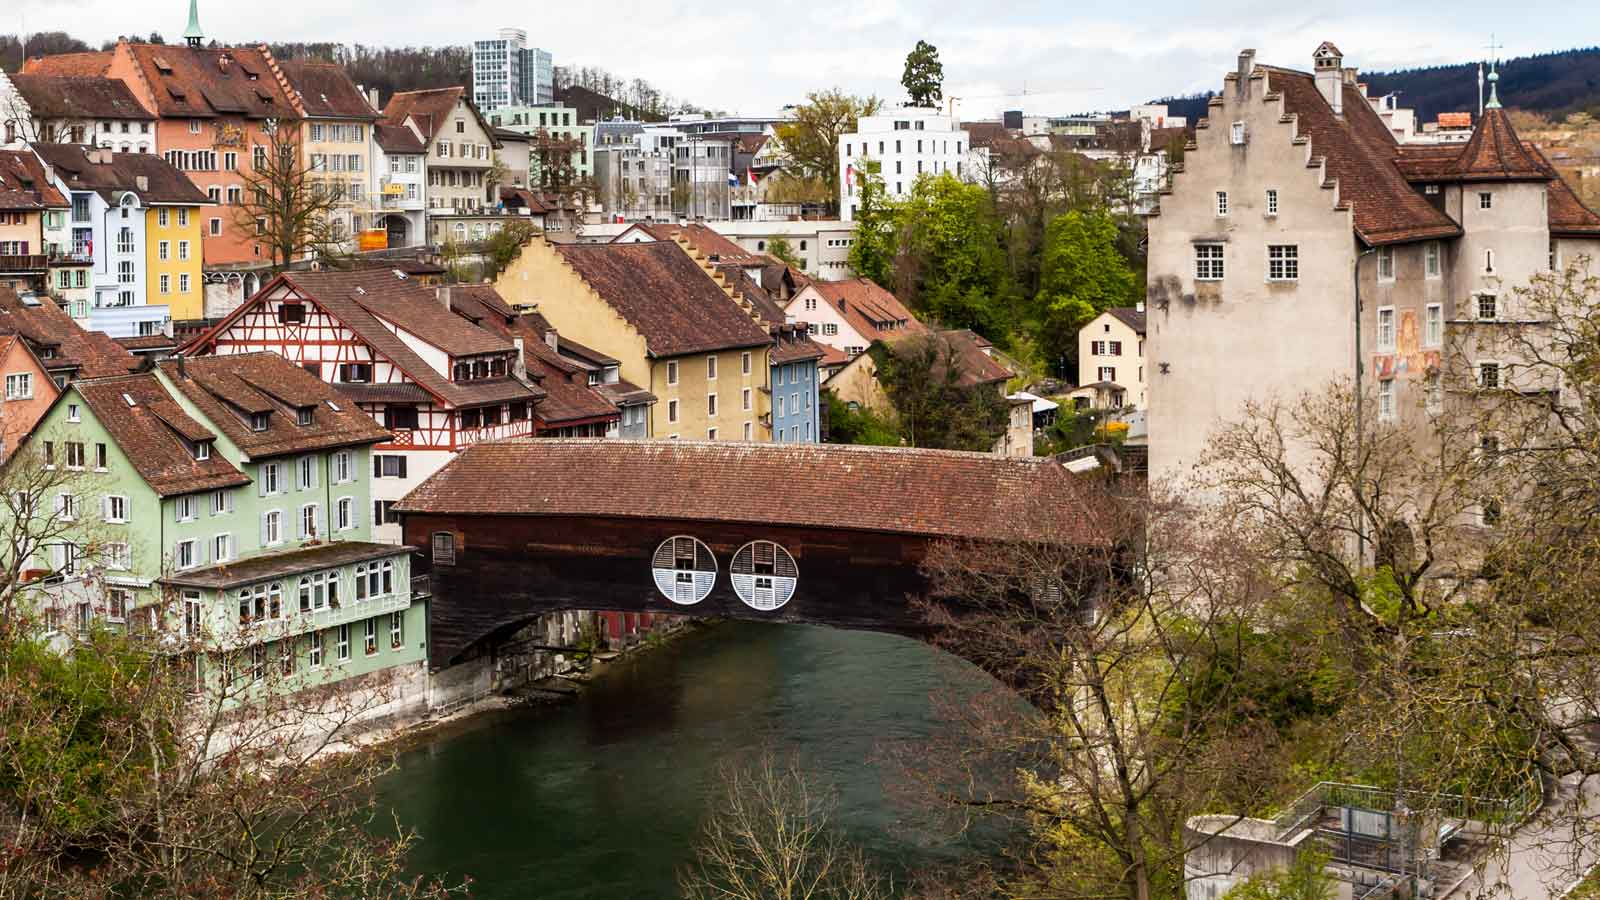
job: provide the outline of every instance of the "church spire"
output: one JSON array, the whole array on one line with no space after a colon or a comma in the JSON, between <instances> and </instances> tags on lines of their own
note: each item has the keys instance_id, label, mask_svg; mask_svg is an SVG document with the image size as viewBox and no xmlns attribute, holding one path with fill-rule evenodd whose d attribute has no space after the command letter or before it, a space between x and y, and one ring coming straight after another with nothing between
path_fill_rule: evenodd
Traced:
<instances>
[{"instance_id":1,"label":"church spire","mask_svg":"<svg viewBox=\"0 0 1600 900\"><path fill-rule=\"evenodd\" d=\"M1501 109L1497 94L1497 85L1499 78L1497 71L1498 53L1500 47L1491 35L1491 42L1488 49L1491 49L1490 70L1486 77L1489 87L1489 98L1483 109Z\"/></svg>"},{"instance_id":2,"label":"church spire","mask_svg":"<svg viewBox=\"0 0 1600 900\"><path fill-rule=\"evenodd\" d=\"M198 6L198 0L190 0L188 26L183 34L189 47L199 47L203 45L204 36L199 23Z\"/></svg>"}]
</instances>

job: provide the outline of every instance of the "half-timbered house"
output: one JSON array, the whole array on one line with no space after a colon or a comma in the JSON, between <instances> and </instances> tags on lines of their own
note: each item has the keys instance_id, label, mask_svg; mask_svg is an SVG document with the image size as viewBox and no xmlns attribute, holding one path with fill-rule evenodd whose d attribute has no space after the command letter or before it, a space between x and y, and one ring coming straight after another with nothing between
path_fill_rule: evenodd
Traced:
<instances>
[{"instance_id":1,"label":"half-timbered house","mask_svg":"<svg viewBox=\"0 0 1600 900\"><path fill-rule=\"evenodd\" d=\"M389 506L444 465L455 451L481 441L534 435L534 405L545 393L526 376L523 340L484 329L453 310L450 286L428 287L399 272L370 270L349 272L288 272L277 277L251 299L185 348L186 354L223 355L267 350L275 352L335 386L393 434L390 440L374 449L372 491L374 535L377 540L398 541L399 529L389 515Z\"/></svg>"}]
</instances>

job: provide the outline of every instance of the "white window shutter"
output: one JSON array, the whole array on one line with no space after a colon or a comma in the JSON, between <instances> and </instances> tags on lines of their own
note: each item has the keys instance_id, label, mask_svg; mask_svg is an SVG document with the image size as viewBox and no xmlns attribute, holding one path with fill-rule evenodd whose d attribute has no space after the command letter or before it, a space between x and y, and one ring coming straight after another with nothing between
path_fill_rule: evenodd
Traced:
<instances>
[{"instance_id":1,"label":"white window shutter","mask_svg":"<svg viewBox=\"0 0 1600 900\"><path fill-rule=\"evenodd\" d=\"M267 529L267 512L260 513L260 533L259 544L263 547L267 545L268 534Z\"/></svg>"},{"instance_id":2,"label":"white window shutter","mask_svg":"<svg viewBox=\"0 0 1600 900\"><path fill-rule=\"evenodd\" d=\"M230 513L234 512L234 493L232 489L227 489L225 494L226 502L226 511Z\"/></svg>"},{"instance_id":3,"label":"white window shutter","mask_svg":"<svg viewBox=\"0 0 1600 900\"><path fill-rule=\"evenodd\" d=\"M352 497L349 504L351 512L350 519L351 528L359 528L361 524L360 520L361 504L355 502Z\"/></svg>"},{"instance_id":4,"label":"white window shutter","mask_svg":"<svg viewBox=\"0 0 1600 900\"><path fill-rule=\"evenodd\" d=\"M258 496L264 497L267 496L266 483L265 474L267 470L267 464L260 464L258 468L256 483L258 488Z\"/></svg>"}]
</instances>

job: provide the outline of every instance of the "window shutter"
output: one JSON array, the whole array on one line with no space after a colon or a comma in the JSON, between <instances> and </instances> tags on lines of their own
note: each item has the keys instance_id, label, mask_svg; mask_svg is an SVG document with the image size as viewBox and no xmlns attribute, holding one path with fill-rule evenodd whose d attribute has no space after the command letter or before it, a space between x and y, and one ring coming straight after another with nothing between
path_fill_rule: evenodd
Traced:
<instances>
[{"instance_id":1,"label":"window shutter","mask_svg":"<svg viewBox=\"0 0 1600 900\"><path fill-rule=\"evenodd\" d=\"M260 531L259 544L264 548L267 544L267 512L260 513Z\"/></svg>"},{"instance_id":2,"label":"window shutter","mask_svg":"<svg viewBox=\"0 0 1600 900\"><path fill-rule=\"evenodd\" d=\"M258 488L258 496L267 497L265 474L267 467L266 463L258 466L256 483Z\"/></svg>"},{"instance_id":3,"label":"window shutter","mask_svg":"<svg viewBox=\"0 0 1600 900\"><path fill-rule=\"evenodd\" d=\"M361 506L352 499L349 503L350 511L350 525L353 529L361 527L359 512L360 514Z\"/></svg>"},{"instance_id":4,"label":"window shutter","mask_svg":"<svg viewBox=\"0 0 1600 900\"><path fill-rule=\"evenodd\" d=\"M382 478L382 456L378 454L372 454L373 472L373 478Z\"/></svg>"},{"instance_id":5,"label":"window shutter","mask_svg":"<svg viewBox=\"0 0 1600 900\"><path fill-rule=\"evenodd\" d=\"M211 541L196 539L195 562L197 566L211 563Z\"/></svg>"},{"instance_id":6,"label":"window shutter","mask_svg":"<svg viewBox=\"0 0 1600 900\"><path fill-rule=\"evenodd\" d=\"M225 492L226 511L229 513L234 513L234 495L233 490L229 489Z\"/></svg>"},{"instance_id":7,"label":"window shutter","mask_svg":"<svg viewBox=\"0 0 1600 900\"><path fill-rule=\"evenodd\" d=\"M399 470L399 478L407 478L407 465L408 459L405 455L398 456Z\"/></svg>"},{"instance_id":8,"label":"window shutter","mask_svg":"<svg viewBox=\"0 0 1600 900\"><path fill-rule=\"evenodd\" d=\"M103 521L109 519L109 514L110 500L108 496L102 496L100 506L100 517Z\"/></svg>"}]
</instances>

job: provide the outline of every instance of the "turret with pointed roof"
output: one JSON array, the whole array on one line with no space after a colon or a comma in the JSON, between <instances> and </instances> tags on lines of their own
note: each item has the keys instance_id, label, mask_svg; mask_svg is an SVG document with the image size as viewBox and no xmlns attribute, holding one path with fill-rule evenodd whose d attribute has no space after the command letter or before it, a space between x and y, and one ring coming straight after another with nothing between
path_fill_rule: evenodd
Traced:
<instances>
[{"instance_id":1,"label":"turret with pointed roof","mask_svg":"<svg viewBox=\"0 0 1600 900\"><path fill-rule=\"evenodd\" d=\"M198 6L198 0L190 0L188 23L184 36L188 45L192 47L201 47L205 38L199 23Z\"/></svg>"}]
</instances>

